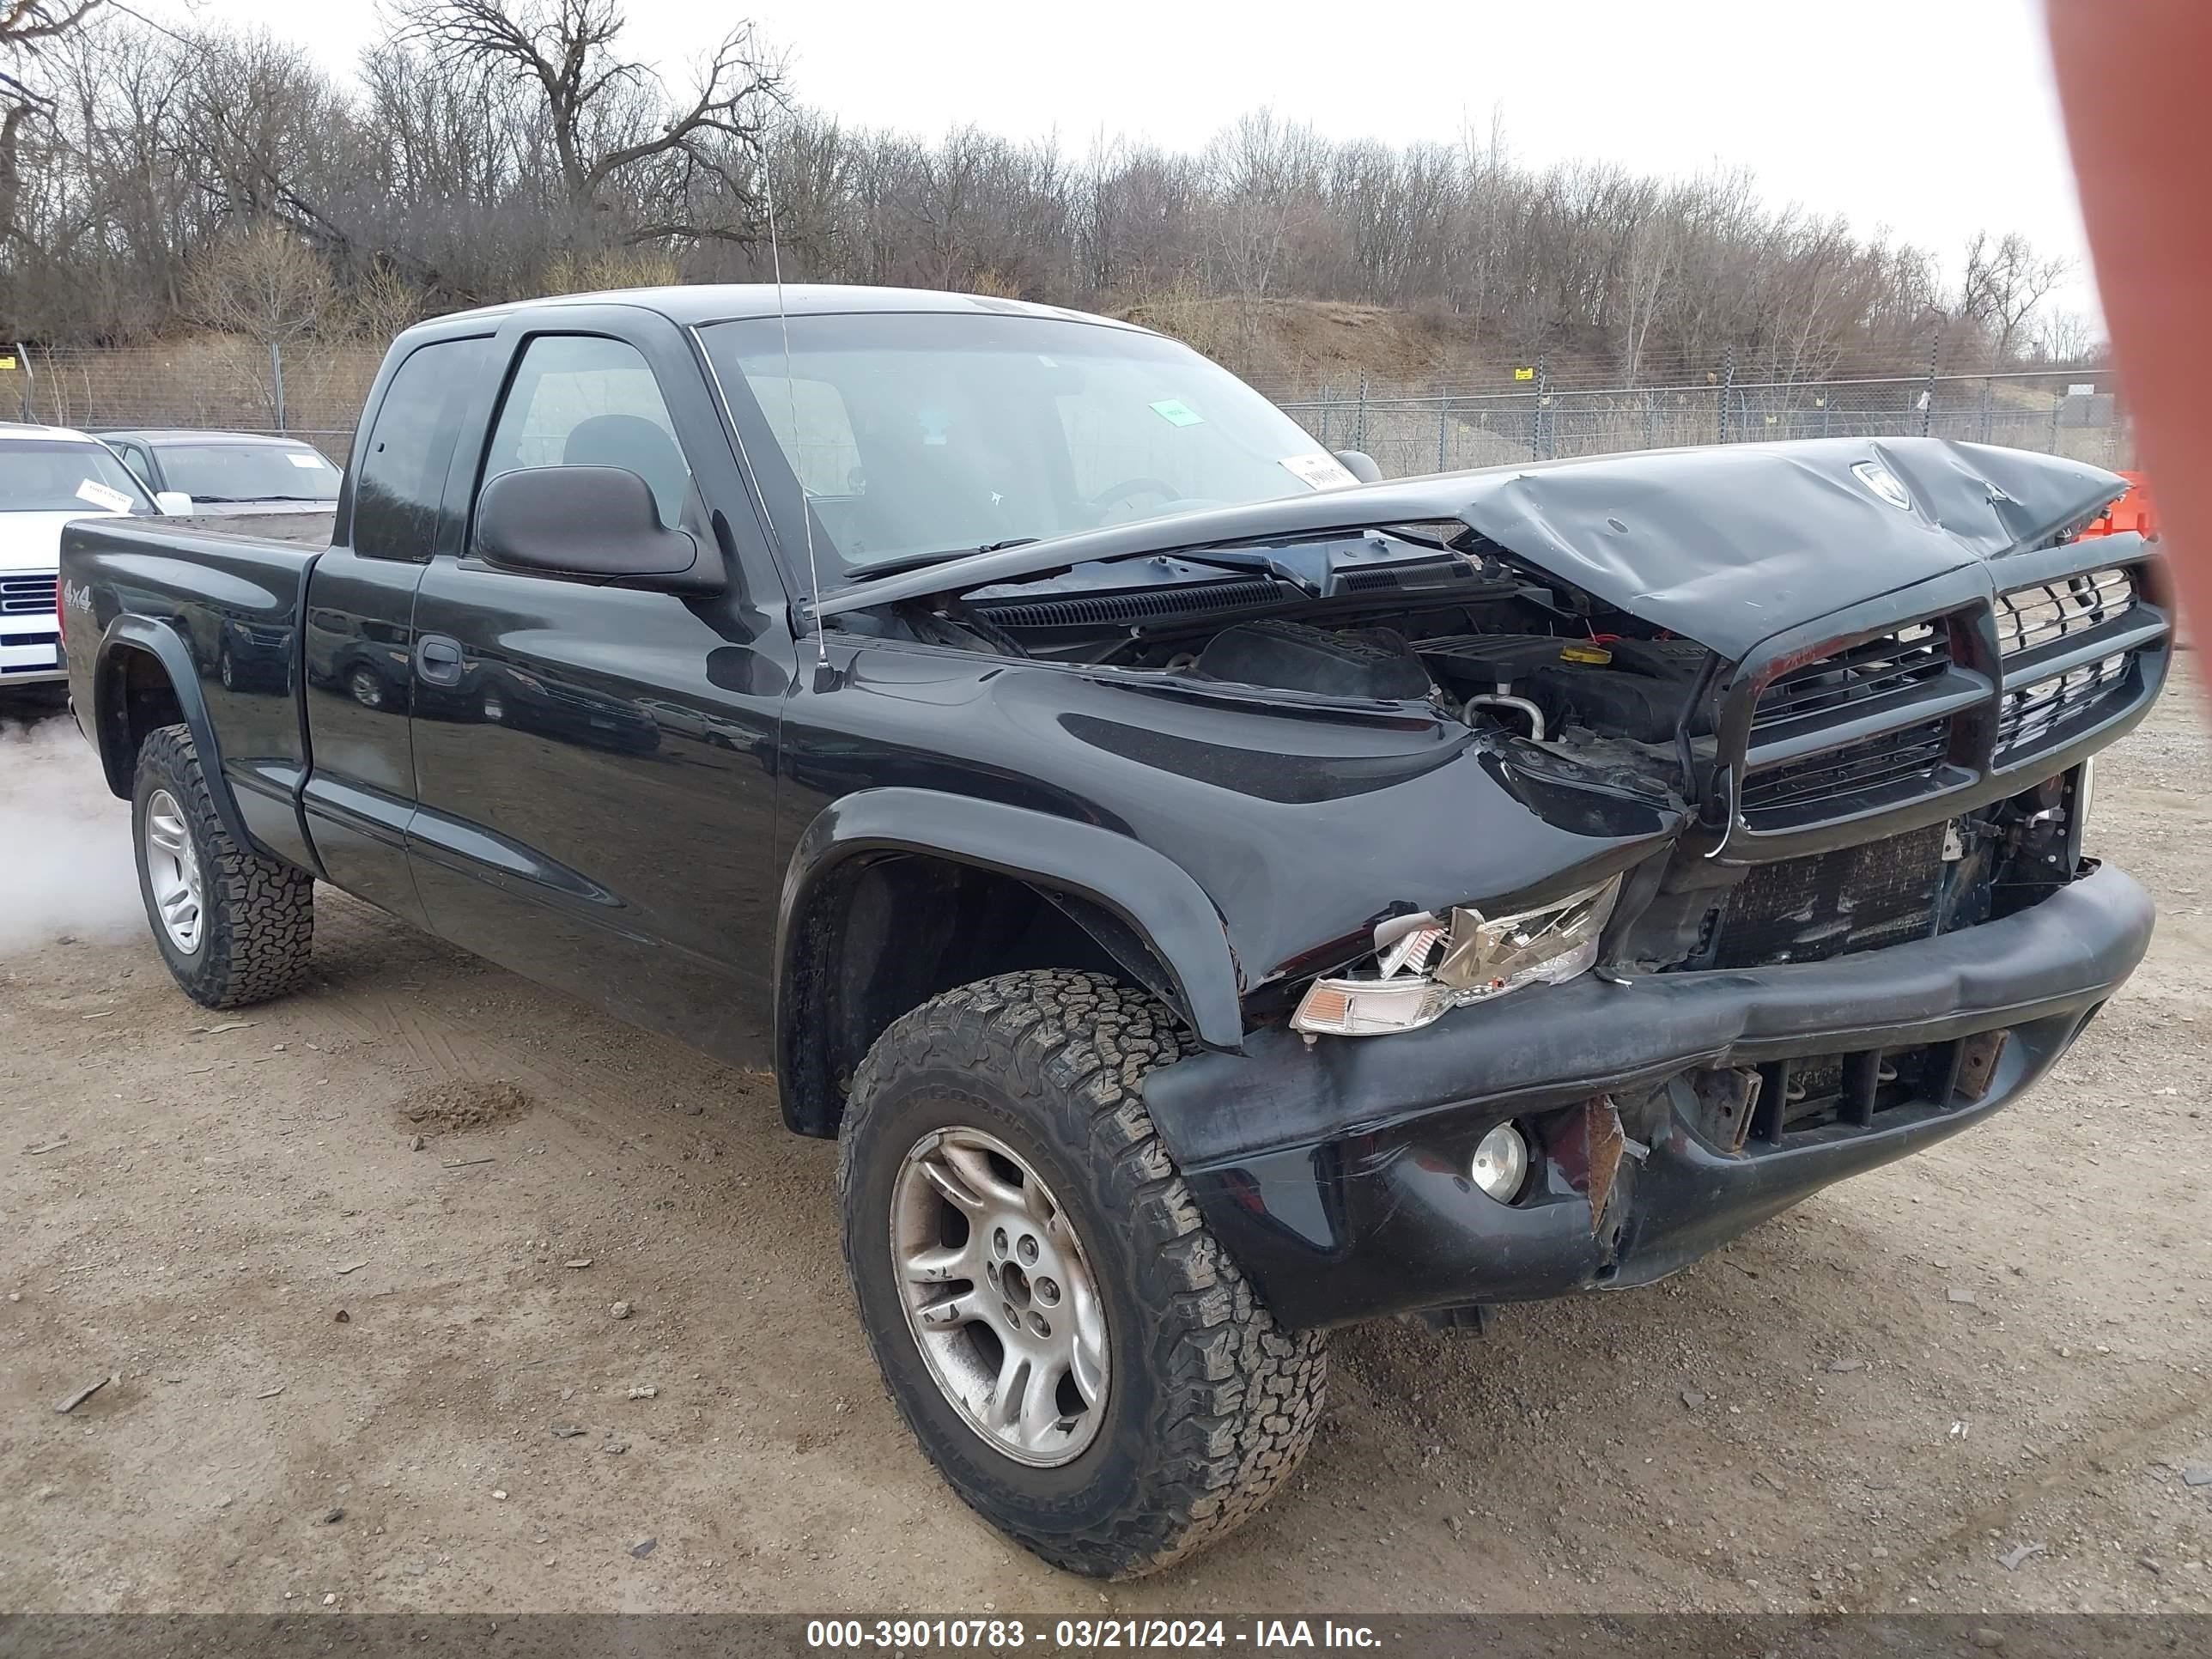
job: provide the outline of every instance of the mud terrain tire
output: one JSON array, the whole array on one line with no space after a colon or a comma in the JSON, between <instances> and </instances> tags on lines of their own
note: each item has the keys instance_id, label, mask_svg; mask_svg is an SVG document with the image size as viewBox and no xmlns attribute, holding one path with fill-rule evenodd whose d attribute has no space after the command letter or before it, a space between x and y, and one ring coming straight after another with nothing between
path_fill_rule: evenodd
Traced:
<instances>
[{"instance_id":1,"label":"mud terrain tire","mask_svg":"<svg viewBox=\"0 0 2212 1659\"><path fill-rule=\"evenodd\" d=\"M1156 999L1098 974L1042 969L986 980L945 993L895 1022L858 1068L843 1123L838 1178L847 1263L867 1336L897 1409L943 1475L984 1518L1049 1562L1083 1575L1128 1578L1158 1570L1234 1529L1292 1472L1309 1445L1323 1407L1326 1355L1320 1334L1282 1328L1211 1233L1141 1103L1143 1076L1191 1051L1192 1043ZM1108 1380L1094 1437L1077 1456L1056 1467L1030 1467L992 1443L938 1382L912 1327L894 1249L893 1197L911 1150L946 1127L981 1131L1015 1153L1042 1182L1076 1232L1105 1315Z\"/></svg>"},{"instance_id":2,"label":"mud terrain tire","mask_svg":"<svg viewBox=\"0 0 2212 1659\"><path fill-rule=\"evenodd\" d=\"M176 723L149 733L137 753L131 823L140 888L155 941L176 982L194 1000L210 1008L230 1009L272 999L298 988L308 968L313 926L312 877L234 841L217 815L188 729ZM198 865L202 915L195 948L182 950L165 926L157 907L148 854L148 803L162 793L176 804Z\"/></svg>"}]
</instances>

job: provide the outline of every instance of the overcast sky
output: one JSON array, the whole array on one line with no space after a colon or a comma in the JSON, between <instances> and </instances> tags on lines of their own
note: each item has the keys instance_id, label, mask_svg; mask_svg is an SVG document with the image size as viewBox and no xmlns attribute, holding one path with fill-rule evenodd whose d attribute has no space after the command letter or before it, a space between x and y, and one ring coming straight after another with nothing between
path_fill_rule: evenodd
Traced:
<instances>
[{"instance_id":1,"label":"overcast sky","mask_svg":"<svg viewBox=\"0 0 2212 1659\"><path fill-rule=\"evenodd\" d=\"M797 96L849 122L935 135L963 120L1014 137L1057 134L1079 152L1100 130L1179 147L1199 145L1239 112L1266 103L1334 137L1449 140L1501 111L1511 152L1525 162L1596 157L1664 174L1747 163L1768 198L1846 215L1863 231L1883 226L1939 253L1955 277L1960 245L1974 228L2018 229L2078 266L2061 302L2089 312L2095 306L2037 0L1463 0L1391 6L1140 0L1097 6L1009 0L762 0L750 6L682 0L629 0L632 49L680 78L690 58L732 17L750 15L790 57ZM198 0L198 17L261 23L345 70L377 26L368 0Z\"/></svg>"}]
</instances>

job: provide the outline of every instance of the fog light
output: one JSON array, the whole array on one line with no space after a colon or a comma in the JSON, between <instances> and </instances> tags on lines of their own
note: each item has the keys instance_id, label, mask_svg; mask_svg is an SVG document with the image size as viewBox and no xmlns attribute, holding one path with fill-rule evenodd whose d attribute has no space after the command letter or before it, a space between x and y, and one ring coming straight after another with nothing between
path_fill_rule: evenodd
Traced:
<instances>
[{"instance_id":1,"label":"fog light","mask_svg":"<svg viewBox=\"0 0 2212 1659\"><path fill-rule=\"evenodd\" d=\"M1502 1202L1510 1202L1522 1187L1528 1168L1528 1152L1526 1139L1511 1123L1500 1124L1484 1136L1473 1155L1469 1172L1473 1183L1486 1194Z\"/></svg>"}]
</instances>

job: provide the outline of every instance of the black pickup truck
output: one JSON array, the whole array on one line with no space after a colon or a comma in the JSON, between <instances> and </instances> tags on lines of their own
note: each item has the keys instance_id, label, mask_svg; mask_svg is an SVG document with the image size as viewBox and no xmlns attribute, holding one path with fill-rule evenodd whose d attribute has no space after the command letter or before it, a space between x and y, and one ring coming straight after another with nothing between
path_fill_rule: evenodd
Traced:
<instances>
[{"instance_id":1,"label":"black pickup truck","mask_svg":"<svg viewBox=\"0 0 2212 1659\"><path fill-rule=\"evenodd\" d=\"M2082 853L2094 753L2136 723L2160 689L2171 647L2166 576L2142 538L2075 538L2124 484L2072 460L1918 438L1729 445L1380 482L1204 358L1141 327L993 298L823 287L699 287L545 301L438 319L399 337L370 393L327 550L100 520L70 526L62 552L67 665L76 716L133 815L153 939L187 994L228 1007L301 984L319 880L533 978L741 1065L772 1064L791 1130L842 1140L837 1188L858 1313L898 1407L945 1477L990 1521L1054 1563L1099 1575L1147 1571L1233 1527L1296 1465L1321 1412L1325 1328L1387 1314L1473 1329L1500 1303L1648 1284L1824 1186L1968 1128L2039 1079L2141 959L2153 922L2143 890Z\"/></svg>"}]
</instances>

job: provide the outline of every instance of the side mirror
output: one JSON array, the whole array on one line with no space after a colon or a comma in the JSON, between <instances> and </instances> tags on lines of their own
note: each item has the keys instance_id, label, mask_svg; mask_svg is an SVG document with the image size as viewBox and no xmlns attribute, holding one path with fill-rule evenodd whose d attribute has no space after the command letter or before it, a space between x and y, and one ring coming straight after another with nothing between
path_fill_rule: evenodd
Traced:
<instances>
[{"instance_id":1,"label":"side mirror","mask_svg":"<svg viewBox=\"0 0 2212 1659\"><path fill-rule=\"evenodd\" d=\"M1363 484L1381 482L1382 476L1376 462L1367 453L1355 450L1343 449L1334 452L1335 459Z\"/></svg>"},{"instance_id":2,"label":"side mirror","mask_svg":"<svg viewBox=\"0 0 2212 1659\"><path fill-rule=\"evenodd\" d=\"M485 486L477 500L474 551L494 568L524 573L618 580L676 592L720 592L726 581L719 555L684 531L663 527L652 489L642 477L622 468L590 465L558 465L523 469L501 474Z\"/></svg>"},{"instance_id":3,"label":"side mirror","mask_svg":"<svg viewBox=\"0 0 2212 1659\"><path fill-rule=\"evenodd\" d=\"M162 514L169 516L190 515L193 511L194 504L191 496L184 492L165 490L155 494L155 502Z\"/></svg>"}]
</instances>

